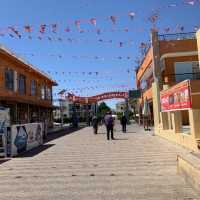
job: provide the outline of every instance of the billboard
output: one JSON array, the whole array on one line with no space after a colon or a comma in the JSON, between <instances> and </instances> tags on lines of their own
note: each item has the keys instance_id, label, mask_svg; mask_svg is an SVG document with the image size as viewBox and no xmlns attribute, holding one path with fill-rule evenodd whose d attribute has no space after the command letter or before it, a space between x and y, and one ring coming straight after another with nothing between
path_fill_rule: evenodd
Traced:
<instances>
[{"instance_id":1,"label":"billboard","mask_svg":"<svg viewBox=\"0 0 200 200\"><path fill-rule=\"evenodd\" d=\"M42 144L43 144L43 128L42 123L31 123L27 124L13 125L11 127L11 155L13 156L18 155L18 154L32 149Z\"/></svg>"},{"instance_id":2,"label":"billboard","mask_svg":"<svg viewBox=\"0 0 200 200\"><path fill-rule=\"evenodd\" d=\"M186 81L181 82L170 88L166 90L162 91L161 91L160 95L161 109L162 112L168 111L181 110L186 110L191 108L192 106L190 91L190 81L188 80L184 80Z\"/></svg>"}]
</instances>

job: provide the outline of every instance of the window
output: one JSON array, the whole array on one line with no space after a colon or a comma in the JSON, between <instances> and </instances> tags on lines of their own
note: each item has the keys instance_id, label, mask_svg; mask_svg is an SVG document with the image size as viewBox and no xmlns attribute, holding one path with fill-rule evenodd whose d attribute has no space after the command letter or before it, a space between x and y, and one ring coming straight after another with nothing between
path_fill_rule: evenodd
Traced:
<instances>
[{"instance_id":1,"label":"window","mask_svg":"<svg viewBox=\"0 0 200 200\"><path fill-rule=\"evenodd\" d=\"M26 93L26 77L24 75L20 74L18 77L18 88L19 94L23 95L24 94Z\"/></svg>"},{"instance_id":2,"label":"window","mask_svg":"<svg viewBox=\"0 0 200 200\"><path fill-rule=\"evenodd\" d=\"M52 98L52 91L51 87L46 87L46 98L47 100L51 100Z\"/></svg>"},{"instance_id":3,"label":"window","mask_svg":"<svg viewBox=\"0 0 200 200\"><path fill-rule=\"evenodd\" d=\"M200 78L199 75L200 71L199 70L198 62L196 61L189 61L187 62L176 62L175 65L175 74L176 82L180 82L187 79L193 80L198 79Z\"/></svg>"},{"instance_id":4,"label":"window","mask_svg":"<svg viewBox=\"0 0 200 200\"><path fill-rule=\"evenodd\" d=\"M14 90L14 71L11 69L6 69L5 74L5 85L6 89L13 90Z\"/></svg>"},{"instance_id":5,"label":"window","mask_svg":"<svg viewBox=\"0 0 200 200\"><path fill-rule=\"evenodd\" d=\"M45 85L43 84L41 84L41 99L45 99Z\"/></svg>"},{"instance_id":6,"label":"window","mask_svg":"<svg viewBox=\"0 0 200 200\"><path fill-rule=\"evenodd\" d=\"M36 82L37 81L33 80L31 82L31 96L35 96L36 95L36 91L37 87Z\"/></svg>"}]
</instances>

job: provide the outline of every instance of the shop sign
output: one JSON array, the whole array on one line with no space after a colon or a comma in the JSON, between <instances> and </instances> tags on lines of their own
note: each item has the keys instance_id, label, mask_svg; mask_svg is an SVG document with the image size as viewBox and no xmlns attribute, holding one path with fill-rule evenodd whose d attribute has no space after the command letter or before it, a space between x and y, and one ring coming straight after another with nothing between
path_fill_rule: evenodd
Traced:
<instances>
[{"instance_id":1,"label":"shop sign","mask_svg":"<svg viewBox=\"0 0 200 200\"><path fill-rule=\"evenodd\" d=\"M186 81L181 82L170 88L166 90L162 91L161 91L160 95L161 109L163 112L167 111L182 110L190 109L192 107L190 91L190 81L188 80L184 80Z\"/></svg>"}]
</instances>

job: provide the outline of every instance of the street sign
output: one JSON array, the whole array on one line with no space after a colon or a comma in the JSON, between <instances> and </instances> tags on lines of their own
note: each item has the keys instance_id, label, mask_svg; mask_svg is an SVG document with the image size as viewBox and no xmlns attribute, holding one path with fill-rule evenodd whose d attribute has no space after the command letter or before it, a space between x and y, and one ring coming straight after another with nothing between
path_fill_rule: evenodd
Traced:
<instances>
[{"instance_id":1,"label":"street sign","mask_svg":"<svg viewBox=\"0 0 200 200\"><path fill-rule=\"evenodd\" d=\"M140 98L141 96L141 91L139 90L129 90L129 98L134 99Z\"/></svg>"}]
</instances>

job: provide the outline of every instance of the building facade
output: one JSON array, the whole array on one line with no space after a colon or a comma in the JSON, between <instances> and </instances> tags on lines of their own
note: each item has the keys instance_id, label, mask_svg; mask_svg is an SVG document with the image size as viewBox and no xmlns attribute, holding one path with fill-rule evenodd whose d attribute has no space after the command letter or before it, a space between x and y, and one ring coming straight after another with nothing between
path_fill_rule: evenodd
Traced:
<instances>
[{"instance_id":1,"label":"building facade","mask_svg":"<svg viewBox=\"0 0 200 200\"><path fill-rule=\"evenodd\" d=\"M136 84L138 89L142 91L142 95L140 99L139 98L140 116L142 113L142 109L145 99L147 100L150 108L151 114L151 118L153 121L153 101L152 84L155 80L155 74L154 65L156 61L158 66L159 64L159 70L157 69L159 76L159 83L162 90L164 85L173 86L173 85L186 79L195 80L200 78L200 73L198 60L197 41L194 33L183 33L179 34L174 34L156 35L157 45L156 47L151 46L148 50L143 59L140 65L136 71ZM189 119L187 114L183 110L182 114L184 119L184 123L188 124ZM155 62L155 60L153 57L155 50L158 58Z\"/></svg>"},{"instance_id":2,"label":"building facade","mask_svg":"<svg viewBox=\"0 0 200 200\"><path fill-rule=\"evenodd\" d=\"M35 122L46 122L50 127L53 121L53 117L52 113L53 111L52 96L52 87L58 84L46 75L25 61L15 55L3 46L0 46L0 106L4 107L9 108L10 112L10 118L11 124L21 124Z\"/></svg>"},{"instance_id":3,"label":"building facade","mask_svg":"<svg viewBox=\"0 0 200 200\"><path fill-rule=\"evenodd\" d=\"M200 78L199 59L198 55L200 55L198 47L200 39L200 33L188 33L161 35L153 31L152 36L152 46L148 51L141 65L138 69L136 74L137 76L137 86L142 92L142 96L140 100L140 107L146 98L150 105L151 102L153 108L154 126L155 134L181 145L195 151L199 151L200 147L200 127L199 123L200 115ZM142 81L147 82L147 88L142 88Z\"/></svg>"}]
</instances>

